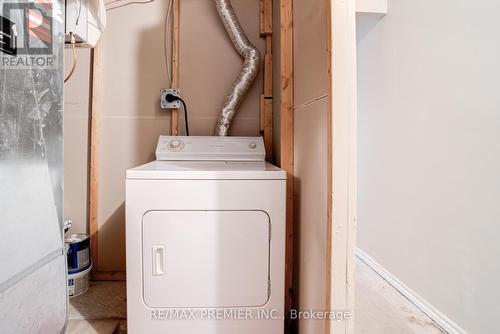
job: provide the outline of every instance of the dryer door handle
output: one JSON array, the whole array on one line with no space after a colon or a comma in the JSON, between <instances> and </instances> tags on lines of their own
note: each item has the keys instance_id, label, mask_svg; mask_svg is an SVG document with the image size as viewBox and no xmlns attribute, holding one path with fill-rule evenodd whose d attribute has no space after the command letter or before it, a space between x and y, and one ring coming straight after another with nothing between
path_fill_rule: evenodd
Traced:
<instances>
[{"instance_id":1,"label":"dryer door handle","mask_svg":"<svg viewBox=\"0 0 500 334\"><path fill-rule=\"evenodd\" d=\"M153 246L152 249L152 274L153 276L157 276L164 275L165 273L165 246Z\"/></svg>"}]
</instances>

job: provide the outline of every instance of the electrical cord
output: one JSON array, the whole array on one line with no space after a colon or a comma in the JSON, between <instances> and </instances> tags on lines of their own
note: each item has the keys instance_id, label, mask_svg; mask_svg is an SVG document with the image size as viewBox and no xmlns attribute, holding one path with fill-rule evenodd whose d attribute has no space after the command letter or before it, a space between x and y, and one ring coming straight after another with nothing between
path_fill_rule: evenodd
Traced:
<instances>
[{"instance_id":1,"label":"electrical cord","mask_svg":"<svg viewBox=\"0 0 500 334\"><path fill-rule=\"evenodd\" d=\"M65 79L64 82L65 83L71 78L75 71L77 63L77 57L75 45L76 41L75 40L74 34L72 32L70 33L71 39L72 50L73 56L73 64L69 74L68 75Z\"/></svg>"},{"instance_id":2,"label":"electrical cord","mask_svg":"<svg viewBox=\"0 0 500 334\"><path fill-rule=\"evenodd\" d=\"M167 11L165 19L164 33L163 40L164 54L165 64L167 75L167 80L170 87L172 83L170 52L167 48L167 34L171 35L172 30L171 17L173 0L169 0L168 6L167 7Z\"/></svg>"},{"instance_id":3,"label":"electrical cord","mask_svg":"<svg viewBox=\"0 0 500 334\"><path fill-rule=\"evenodd\" d=\"M177 101L180 101L183 106L184 112L185 121L186 135L189 136L190 136L189 131L188 112L187 107L185 101L181 98L172 94L168 94L165 96L165 100L170 103Z\"/></svg>"},{"instance_id":4,"label":"electrical cord","mask_svg":"<svg viewBox=\"0 0 500 334\"><path fill-rule=\"evenodd\" d=\"M186 134L187 136L191 135L189 133L188 116L188 113L186 104L183 99L179 98L179 100L182 104L183 105L185 120Z\"/></svg>"},{"instance_id":5,"label":"electrical cord","mask_svg":"<svg viewBox=\"0 0 500 334\"><path fill-rule=\"evenodd\" d=\"M108 6L113 6L108 8L107 7L106 11L112 11L112 10L128 6L134 4L145 4L150 3L156 1L156 0L137 1L130 1L120 5L116 5L116 6L113 4L123 2L122 0L115 0L117 1L112 1L105 4Z\"/></svg>"},{"instance_id":6,"label":"electrical cord","mask_svg":"<svg viewBox=\"0 0 500 334\"><path fill-rule=\"evenodd\" d=\"M77 18L75 22L76 26L80 25L79 24L79 22L81 14L82 6L82 1L84 0L79 0L79 6L78 11Z\"/></svg>"}]
</instances>

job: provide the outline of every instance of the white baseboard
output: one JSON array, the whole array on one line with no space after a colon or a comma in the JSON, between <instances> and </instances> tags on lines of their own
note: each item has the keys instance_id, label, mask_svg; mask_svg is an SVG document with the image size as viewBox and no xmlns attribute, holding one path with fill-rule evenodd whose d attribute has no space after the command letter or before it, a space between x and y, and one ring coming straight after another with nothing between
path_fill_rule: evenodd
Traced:
<instances>
[{"instance_id":1,"label":"white baseboard","mask_svg":"<svg viewBox=\"0 0 500 334\"><path fill-rule=\"evenodd\" d=\"M358 247L356 251L356 256L373 270L403 295L430 318L444 331L449 334L468 334L467 332L452 321L428 302L413 291L397 278L389 272L371 257L360 249Z\"/></svg>"}]
</instances>

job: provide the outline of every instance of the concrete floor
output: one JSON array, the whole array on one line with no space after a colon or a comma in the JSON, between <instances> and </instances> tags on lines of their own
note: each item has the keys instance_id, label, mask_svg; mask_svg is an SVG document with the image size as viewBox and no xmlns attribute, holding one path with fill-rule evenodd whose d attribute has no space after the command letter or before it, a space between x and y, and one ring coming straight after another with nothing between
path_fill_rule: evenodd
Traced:
<instances>
[{"instance_id":1,"label":"concrete floor","mask_svg":"<svg viewBox=\"0 0 500 334\"><path fill-rule=\"evenodd\" d=\"M355 334L446 334L431 319L390 285L363 262L357 258L356 263L356 271L355 278L356 282L355 311Z\"/></svg>"},{"instance_id":2,"label":"concrete floor","mask_svg":"<svg viewBox=\"0 0 500 334\"><path fill-rule=\"evenodd\" d=\"M66 333L69 334L119 334L126 333L126 287L125 282L92 282L88 292L80 296L76 297L70 299L69 312L69 321Z\"/></svg>"},{"instance_id":3,"label":"concrete floor","mask_svg":"<svg viewBox=\"0 0 500 334\"><path fill-rule=\"evenodd\" d=\"M445 334L433 321L411 303L364 263L358 259L356 265L356 289L355 334ZM89 291L84 295L70 299L69 321L67 334L119 334L126 333L126 299L125 282L92 282Z\"/></svg>"}]
</instances>

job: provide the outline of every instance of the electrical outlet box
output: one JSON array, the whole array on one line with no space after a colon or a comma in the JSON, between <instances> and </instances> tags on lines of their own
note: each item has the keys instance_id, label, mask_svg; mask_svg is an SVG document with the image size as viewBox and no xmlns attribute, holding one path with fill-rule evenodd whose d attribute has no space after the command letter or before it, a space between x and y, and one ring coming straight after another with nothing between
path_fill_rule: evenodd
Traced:
<instances>
[{"instance_id":1,"label":"electrical outlet box","mask_svg":"<svg viewBox=\"0 0 500 334\"><path fill-rule=\"evenodd\" d=\"M166 96L169 94L173 95L180 98L181 94L179 89L162 89L161 92L161 108L164 109L179 109L181 105L180 101L176 100L178 101L170 102L166 101Z\"/></svg>"}]
</instances>

